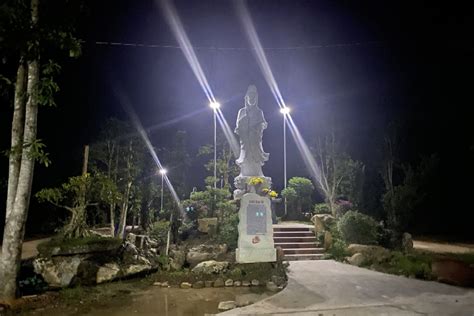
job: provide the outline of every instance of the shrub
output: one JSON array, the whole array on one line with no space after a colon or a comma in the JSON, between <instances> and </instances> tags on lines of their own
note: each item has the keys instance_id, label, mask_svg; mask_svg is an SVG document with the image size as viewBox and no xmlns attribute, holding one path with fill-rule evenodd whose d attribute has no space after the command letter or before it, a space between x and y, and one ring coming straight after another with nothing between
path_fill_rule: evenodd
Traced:
<instances>
[{"instance_id":1,"label":"shrub","mask_svg":"<svg viewBox=\"0 0 474 316\"><path fill-rule=\"evenodd\" d=\"M328 204L326 203L318 203L314 205L314 213L317 214L331 214L331 212Z\"/></svg>"},{"instance_id":2,"label":"shrub","mask_svg":"<svg viewBox=\"0 0 474 316\"><path fill-rule=\"evenodd\" d=\"M374 219L369 216L359 213L356 211L349 211L342 216L338 223L338 228L341 233L342 237L346 243L373 244L377 244L379 227L378 223Z\"/></svg>"},{"instance_id":3,"label":"shrub","mask_svg":"<svg viewBox=\"0 0 474 316\"><path fill-rule=\"evenodd\" d=\"M347 251L347 245L344 240L343 241L342 235L337 224L333 224L330 228L330 232L332 236L333 241L332 245L328 250L326 255L329 259L333 259L339 261L341 261L350 254Z\"/></svg>"},{"instance_id":4,"label":"shrub","mask_svg":"<svg viewBox=\"0 0 474 316\"><path fill-rule=\"evenodd\" d=\"M160 245L164 245L165 244L167 240L167 236L169 228L169 221L159 221L154 223L153 222L150 232L150 236L154 238L158 241Z\"/></svg>"},{"instance_id":5,"label":"shrub","mask_svg":"<svg viewBox=\"0 0 474 316\"><path fill-rule=\"evenodd\" d=\"M221 243L226 243L229 249L234 249L237 247L238 235L238 226L239 220L237 211L232 213L228 213L224 214L221 220L217 236L217 240Z\"/></svg>"}]
</instances>

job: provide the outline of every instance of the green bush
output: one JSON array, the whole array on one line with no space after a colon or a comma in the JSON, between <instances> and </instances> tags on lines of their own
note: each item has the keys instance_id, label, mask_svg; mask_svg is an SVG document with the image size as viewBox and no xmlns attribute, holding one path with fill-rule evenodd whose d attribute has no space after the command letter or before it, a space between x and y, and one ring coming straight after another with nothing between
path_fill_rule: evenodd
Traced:
<instances>
[{"instance_id":1,"label":"green bush","mask_svg":"<svg viewBox=\"0 0 474 316\"><path fill-rule=\"evenodd\" d=\"M238 226L239 220L237 212L224 214L221 220L219 227L217 236L217 240L221 243L226 243L230 249L234 249L237 247L238 235Z\"/></svg>"},{"instance_id":2,"label":"green bush","mask_svg":"<svg viewBox=\"0 0 474 316\"><path fill-rule=\"evenodd\" d=\"M327 254L326 255L327 259L333 259L339 261L341 261L350 254L347 251L347 245L343 239L340 231L337 224L333 224L330 228L330 232L332 236L333 242L331 247L327 250Z\"/></svg>"},{"instance_id":3,"label":"green bush","mask_svg":"<svg viewBox=\"0 0 474 316\"><path fill-rule=\"evenodd\" d=\"M400 252L393 252L392 257L389 262L387 267L385 267L385 271L392 274L411 276L421 279L425 279L429 280L433 278L431 268L431 263L432 259L428 256L424 255L405 255Z\"/></svg>"},{"instance_id":4,"label":"green bush","mask_svg":"<svg viewBox=\"0 0 474 316\"><path fill-rule=\"evenodd\" d=\"M158 221L154 223L153 222L150 232L150 236L157 240L161 246L165 244L167 240L167 236L169 228L169 221Z\"/></svg>"},{"instance_id":5,"label":"green bush","mask_svg":"<svg viewBox=\"0 0 474 316\"><path fill-rule=\"evenodd\" d=\"M342 216L337 225L343 239L348 244L352 243L365 244L377 244L378 238L379 225L374 219L369 216L363 214L356 211L349 211Z\"/></svg>"},{"instance_id":6,"label":"green bush","mask_svg":"<svg viewBox=\"0 0 474 316\"><path fill-rule=\"evenodd\" d=\"M314 205L314 213L317 214L331 214L331 212L328 204L326 203L318 203Z\"/></svg>"}]
</instances>

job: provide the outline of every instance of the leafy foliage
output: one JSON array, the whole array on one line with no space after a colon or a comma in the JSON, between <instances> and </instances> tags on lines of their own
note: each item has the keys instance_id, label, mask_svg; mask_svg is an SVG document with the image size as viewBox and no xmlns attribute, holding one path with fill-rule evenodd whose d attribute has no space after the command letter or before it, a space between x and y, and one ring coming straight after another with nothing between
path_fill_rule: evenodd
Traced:
<instances>
[{"instance_id":1,"label":"leafy foliage","mask_svg":"<svg viewBox=\"0 0 474 316\"><path fill-rule=\"evenodd\" d=\"M169 221L158 221L153 223L151 228L150 231L150 236L156 239L162 245L166 244L167 240L167 236L170 225Z\"/></svg>"},{"instance_id":2,"label":"leafy foliage","mask_svg":"<svg viewBox=\"0 0 474 316\"><path fill-rule=\"evenodd\" d=\"M373 244L377 244L379 227L378 223L369 216L363 214L356 211L347 211L340 219L337 225L342 237L346 243Z\"/></svg>"},{"instance_id":3,"label":"leafy foliage","mask_svg":"<svg viewBox=\"0 0 474 316\"><path fill-rule=\"evenodd\" d=\"M298 219L302 216L302 212L311 210L312 201L311 196L314 190L314 187L312 183L309 179L301 177L294 177L289 180L287 188L282 191L282 197L287 199L289 207L289 216L295 218L293 219Z\"/></svg>"},{"instance_id":4,"label":"leafy foliage","mask_svg":"<svg viewBox=\"0 0 474 316\"><path fill-rule=\"evenodd\" d=\"M326 203L318 203L314 205L314 213L317 214L331 214L330 208L328 204Z\"/></svg>"}]
</instances>

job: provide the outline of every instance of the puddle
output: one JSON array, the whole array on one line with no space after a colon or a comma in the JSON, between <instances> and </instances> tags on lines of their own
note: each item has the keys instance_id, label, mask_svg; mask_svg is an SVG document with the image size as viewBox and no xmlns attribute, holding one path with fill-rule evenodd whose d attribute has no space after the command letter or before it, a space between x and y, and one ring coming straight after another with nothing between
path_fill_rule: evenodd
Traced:
<instances>
[{"instance_id":1,"label":"puddle","mask_svg":"<svg viewBox=\"0 0 474 316\"><path fill-rule=\"evenodd\" d=\"M214 288L192 289L166 288L151 287L144 290L132 290L129 295L120 294L113 298L104 302L99 301L86 303L81 301L76 304L67 306L60 304L58 306L35 310L23 315L56 316L75 316L79 315L96 316L127 316L131 315L190 316L202 316L206 314L217 314L219 301L233 301L256 302L271 295L258 288Z\"/></svg>"}]
</instances>

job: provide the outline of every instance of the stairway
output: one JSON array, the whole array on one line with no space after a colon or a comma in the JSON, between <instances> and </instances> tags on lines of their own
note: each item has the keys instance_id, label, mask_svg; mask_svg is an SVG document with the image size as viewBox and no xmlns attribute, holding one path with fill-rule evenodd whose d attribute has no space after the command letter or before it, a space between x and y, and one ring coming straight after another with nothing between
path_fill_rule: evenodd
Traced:
<instances>
[{"instance_id":1,"label":"stairway","mask_svg":"<svg viewBox=\"0 0 474 316\"><path fill-rule=\"evenodd\" d=\"M295 225L286 224L284 225L273 225L273 233L274 245L282 248L284 255L284 261L307 260L319 260L323 258L324 254L324 248L321 248L318 242L317 242L313 227L308 225L295 224Z\"/></svg>"}]
</instances>

